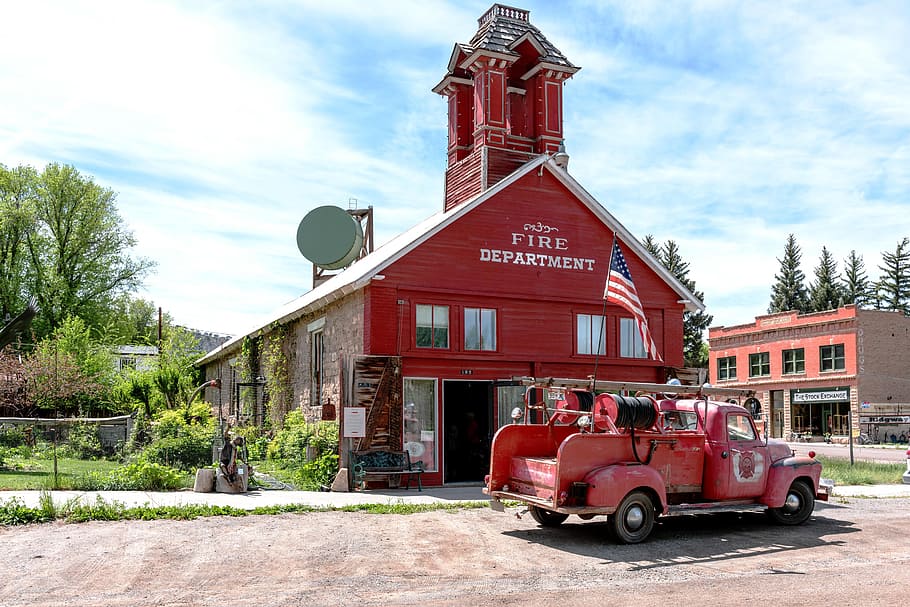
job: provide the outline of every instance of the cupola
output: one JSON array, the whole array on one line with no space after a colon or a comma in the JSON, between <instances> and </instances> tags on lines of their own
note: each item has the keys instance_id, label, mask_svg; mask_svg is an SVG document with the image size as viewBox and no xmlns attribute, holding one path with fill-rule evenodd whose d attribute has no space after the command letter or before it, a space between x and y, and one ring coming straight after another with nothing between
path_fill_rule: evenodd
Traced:
<instances>
[{"instance_id":1,"label":"cupola","mask_svg":"<svg viewBox=\"0 0 910 607\"><path fill-rule=\"evenodd\" d=\"M495 4L478 19L478 29L468 44L455 44L445 76L432 90L448 99L448 157L446 173L444 210L448 210L486 190L538 155L558 153L563 137L562 83L579 70L530 23L529 11L500 4Z\"/></svg>"}]
</instances>

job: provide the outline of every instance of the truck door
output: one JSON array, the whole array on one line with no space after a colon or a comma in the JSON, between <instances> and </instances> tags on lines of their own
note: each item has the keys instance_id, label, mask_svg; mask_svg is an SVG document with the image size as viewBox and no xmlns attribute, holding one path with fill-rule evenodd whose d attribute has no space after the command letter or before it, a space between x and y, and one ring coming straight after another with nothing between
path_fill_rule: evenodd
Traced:
<instances>
[{"instance_id":1,"label":"truck door","mask_svg":"<svg viewBox=\"0 0 910 607\"><path fill-rule=\"evenodd\" d=\"M721 453L721 459L714 465L721 465L720 478L726 480L727 488L725 497L730 499L756 497L763 494L769 471L770 463L766 446L757 433L751 416L744 412L728 411L726 418L727 435L726 440L726 447Z\"/></svg>"}]
</instances>

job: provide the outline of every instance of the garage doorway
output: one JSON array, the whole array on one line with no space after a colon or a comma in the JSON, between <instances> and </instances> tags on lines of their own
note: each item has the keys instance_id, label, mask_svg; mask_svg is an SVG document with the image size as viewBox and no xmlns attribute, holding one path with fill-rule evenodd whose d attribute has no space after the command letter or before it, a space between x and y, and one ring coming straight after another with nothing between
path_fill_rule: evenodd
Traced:
<instances>
[{"instance_id":1,"label":"garage doorway","mask_svg":"<svg viewBox=\"0 0 910 607\"><path fill-rule=\"evenodd\" d=\"M495 429L493 417L493 383L488 381L466 381L451 380L443 382L443 434L445 452L444 463L444 483L469 483L482 482L489 469L490 443Z\"/></svg>"}]
</instances>

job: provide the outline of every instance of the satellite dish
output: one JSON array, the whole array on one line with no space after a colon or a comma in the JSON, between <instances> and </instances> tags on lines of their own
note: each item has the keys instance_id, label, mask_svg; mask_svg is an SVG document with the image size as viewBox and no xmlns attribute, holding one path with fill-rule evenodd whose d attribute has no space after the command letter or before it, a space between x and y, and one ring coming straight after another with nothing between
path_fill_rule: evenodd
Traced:
<instances>
[{"instance_id":1,"label":"satellite dish","mask_svg":"<svg viewBox=\"0 0 910 607\"><path fill-rule=\"evenodd\" d=\"M362 226L353 216L340 208L332 206L321 206L309 212L300 222L297 232L297 245L303 256L319 267L328 270L343 269L357 258L362 248L364 235Z\"/></svg>"}]
</instances>

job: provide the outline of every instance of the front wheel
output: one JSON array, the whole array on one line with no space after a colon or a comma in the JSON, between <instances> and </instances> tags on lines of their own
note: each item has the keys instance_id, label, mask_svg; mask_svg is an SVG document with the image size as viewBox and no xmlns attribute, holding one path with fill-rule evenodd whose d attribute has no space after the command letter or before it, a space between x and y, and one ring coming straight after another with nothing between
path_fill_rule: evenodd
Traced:
<instances>
[{"instance_id":1,"label":"front wheel","mask_svg":"<svg viewBox=\"0 0 910 607\"><path fill-rule=\"evenodd\" d=\"M612 527L616 537L621 543L629 544L638 543L646 539L652 530L655 522L655 509L650 497L641 491L635 491L625 497L615 512L611 517Z\"/></svg>"},{"instance_id":2,"label":"front wheel","mask_svg":"<svg viewBox=\"0 0 910 607\"><path fill-rule=\"evenodd\" d=\"M813 512L815 503L815 497L810 486L804 481L798 480L793 482L788 491L784 505L778 508L769 508L767 512L770 518L778 524L789 525L796 525L805 522Z\"/></svg>"},{"instance_id":3,"label":"front wheel","mask_svg":"<svg viewBox=\"0 0 910 607\"><path fill-rule=\"evenodd\" d=\"M568 515L548 510L534 506L529 506L529 512L536 522L545 527L556 527L563 523L568 517Z\"/></svg>"}]
</instances>

